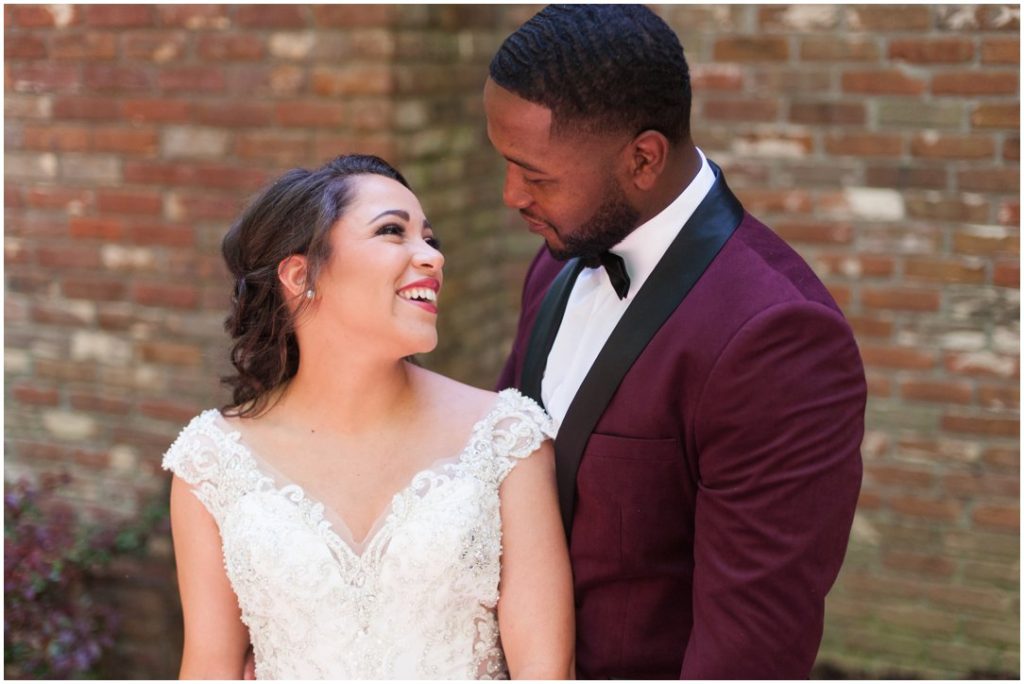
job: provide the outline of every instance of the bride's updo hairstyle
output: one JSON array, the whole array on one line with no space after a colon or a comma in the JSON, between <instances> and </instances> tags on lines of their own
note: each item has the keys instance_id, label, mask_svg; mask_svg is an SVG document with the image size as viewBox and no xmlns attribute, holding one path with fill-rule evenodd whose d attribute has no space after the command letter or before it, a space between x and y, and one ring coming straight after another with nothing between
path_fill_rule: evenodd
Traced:
<instances>
[{"instance_id":1,"label":"bride's updo hairstyle","mask_svg":"<svg viewBox=\"0 0 1024 684\"><path fill-rule=\"evenodd\" d=\"M307 262L307 289L315 290L318 273L331 256L330 231L354 199L355 193L354 177L369 174L384 176L409 187L404 177L383 159L368 155L345 155L337 157L316 170L292 169L279 178L253 200L224 236L221 253L234 280L234 293L225 328L232 338L231 361L237 373L221 379L233 392L233 402L222 409L226 416L256 417L268 409L270 393L292 378L298 370L299 350L294 330L294 321L311 302L304 296L297 306L288 307L278 275L278 265L291 255L305 255Z\"/></svg>"}]
</instances>

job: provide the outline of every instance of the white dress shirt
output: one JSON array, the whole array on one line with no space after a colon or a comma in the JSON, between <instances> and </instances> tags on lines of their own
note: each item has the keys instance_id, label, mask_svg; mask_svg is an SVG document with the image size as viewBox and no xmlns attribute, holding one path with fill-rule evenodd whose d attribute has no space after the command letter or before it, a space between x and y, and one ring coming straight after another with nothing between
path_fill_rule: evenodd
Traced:
<instances>
[{"instance_id":1,"label":"white dress shirt","mask_svg":"<svg viewBox=\"0 0 1024 684\"><path fill-rule=\"evenodd\" d=\"M542 399L556 426L560 426L576 393L611 333L676 236L712 187L715 177L703 153L698 149L701 161L700 170L691 182L669 206L635 230L609 251L623 258L630 281L629 291L625 299L619 299L604 268L584 268L578 277L570 294L563 319L548 357L542 383Z\"/></svg>"}]
</instances>

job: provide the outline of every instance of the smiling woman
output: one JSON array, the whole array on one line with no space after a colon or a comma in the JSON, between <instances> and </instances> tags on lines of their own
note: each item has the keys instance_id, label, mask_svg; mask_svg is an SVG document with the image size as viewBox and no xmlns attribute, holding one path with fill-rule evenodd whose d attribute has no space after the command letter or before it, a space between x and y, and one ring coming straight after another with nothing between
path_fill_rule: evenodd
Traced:
<instances>
[{"instance_id":1,"label":"smiling woman","mask_svg":"<svg viewBox=\"0 0 1024 684\"><path fill-rule=\"evenodd\" d=\"M571 674L573 623L570 571L557 511L550 419L538 405L511 389L498 394L472 388L408 363L406 357L435 348L444 258L421 205L400 174L380 158L354 155L337 158L316 171L291 170L256 198L225 236L222 253L237 283L226 327L233 338L233 403L195 417L167 452L163 466L172 471L171 514L185 625L182 677L237 678L244 673L250 644L257 678L563 678Z\"/></svg>"}]
</instances>

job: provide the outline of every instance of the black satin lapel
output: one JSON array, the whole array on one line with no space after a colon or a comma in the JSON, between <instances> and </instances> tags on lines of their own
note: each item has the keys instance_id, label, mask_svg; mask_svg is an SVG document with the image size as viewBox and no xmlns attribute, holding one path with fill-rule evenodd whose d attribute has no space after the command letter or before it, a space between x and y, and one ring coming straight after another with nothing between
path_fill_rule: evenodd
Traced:
<instances>
[{"instance_id":1,"label":"black satin lapel","mask_svg":"<svg viewBox=\"0 0 1024 684\"><path fill-rule=\"evenodd\" d=\"M683 300L742 220L744 213L743 207L728 188L720 169L711 163L716 179L710 191L681 230L618 323L580 386L560 426L555 443L557 477L561 512L567 537L571 534L574 509L576 477L583 451L593 430L626 373L655 334Z\"/></svg>"},{"instance_id":2,"label":"black satin lapel","mask_svg":"<svg viewBox=\"0 0 1024 684\"><path fill-rule=\"evenodd\" d=\"M520 391L542 406L541 387L547 359L563 317L569 296L576 280L583 267L582 263L577 257L567 262L549 287L534 323L525 356L520 382Z\"/></svg>"}]
</instances>

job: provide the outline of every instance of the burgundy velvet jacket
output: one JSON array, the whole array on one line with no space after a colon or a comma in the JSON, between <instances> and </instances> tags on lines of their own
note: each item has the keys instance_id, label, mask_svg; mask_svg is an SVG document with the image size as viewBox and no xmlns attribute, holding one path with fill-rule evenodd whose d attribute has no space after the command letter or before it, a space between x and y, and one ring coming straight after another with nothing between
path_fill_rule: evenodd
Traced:
<instances>
[{"instance_id":1,"label":"burgundy velvet jacket","mask_svg":"<svg viewBox=\"0 0 1024 684\"><path fill-rule=\"evenodd\" d=\"M862 474L860 450L866 394L863 366L850 328L827 290L800 256L737 203L739 224L697 281L632 363L585 442L576 476L570 542L577 615L577 674L582 678L807 678L822 636L825 595L836 579L846 548ZM500 378L499 388L519 386L528 343L545 293L563 266L542 248L530 267L524 287L521 316L513 350Z\"/></svg>"}]
</instances>

